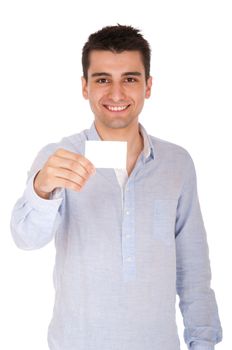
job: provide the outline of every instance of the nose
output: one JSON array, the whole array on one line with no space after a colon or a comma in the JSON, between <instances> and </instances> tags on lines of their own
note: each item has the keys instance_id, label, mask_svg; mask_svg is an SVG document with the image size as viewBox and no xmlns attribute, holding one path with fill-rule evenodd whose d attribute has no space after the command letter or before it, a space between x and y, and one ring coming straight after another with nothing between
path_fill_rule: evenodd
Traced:
<instances>
[{"instance_id":1,"label":"nose","mask_svg":"<svg viewBox=\"0 0 232 350\"><path fill-rule=\"evenodd\" d=\"M126 95L122 85L119 83L114 83L116 82L112 83L109 89L108 97L114 101L114 102L118 102L122 100L125 100Z\"/></svg>"}]
</instances>

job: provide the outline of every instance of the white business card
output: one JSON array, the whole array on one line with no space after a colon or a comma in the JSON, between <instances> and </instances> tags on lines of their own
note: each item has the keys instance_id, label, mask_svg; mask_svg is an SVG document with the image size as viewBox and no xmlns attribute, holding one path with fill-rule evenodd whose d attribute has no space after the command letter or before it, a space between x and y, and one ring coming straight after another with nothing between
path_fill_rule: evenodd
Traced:
<instances>
[{"instance_id":1,"label":"white business card","mask_svg":"<svg viewBox=\"0 0 232 350\"><path fill-rule=\"evenodd\" d=\"M101 141L89 140L85 142L85 157L97 168L109 168L126 169L127 155L127 141Z\"/></svg>"}]
</instances>

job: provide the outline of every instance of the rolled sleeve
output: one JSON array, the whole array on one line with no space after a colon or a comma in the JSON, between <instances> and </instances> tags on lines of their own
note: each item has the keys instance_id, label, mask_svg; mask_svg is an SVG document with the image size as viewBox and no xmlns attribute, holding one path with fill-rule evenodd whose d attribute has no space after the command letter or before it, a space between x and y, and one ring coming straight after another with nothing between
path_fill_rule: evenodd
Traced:
<instances>
[{"instance_id":1,"label":"rolled sleeve","mask_svg":"<svg viewBox=\"0 0 232 350\"><path fill-rule=\"evenodd\" d=\"M189 349L192 350L214 350L215 348L214 344L210 344L210 343L205 344L193 342L192 343Z\"/></svg>"},{"instance_id":2,"label":"rolled sleeve","mask_svg":"<svg viewBox=\"0 0 232 350\"><path fill-rule=\"evenodd\" d=\"M34 189L34 179L36 175L35 173L35 175L31 177L28 181L28 183L24 193L25 200L29 203L31 207L37 210L47 212L51 210L52 211L57 211L57 210L61 204L63 199L62 196L64 189L60 189L57 191L52 192L52 193L49 199L44 199L37 195L37 194Z\"/></svg>"},{"instance_id":3,"label":"rolled sleeve","mask_svg":"<svg viewBox=\"0 0 232 350\"><path fill-rule=\"evenodd\" d=\"M16 203L12 211L11 224L11 230L13 238L17 246L22 249L28 250L41 248L46 244L51 241L61 221L61 215L60 210L63 199L64 189L53 192L50 199L43 199L36 194L33 184L35 176L35 174L29 178L23 195Z\"/></svg>"},{"instance_id":4,"label":"rolled sleeve","mask_svg":"<svg viewBox=\"0 0 232 350\"><path fill-rule=\"evenodd\" d=\"M211 273L208 247L205 229L201 213L197 190L196 177L194 165L190 157L186 171L186 179L179 202L177 211L176 232L176 240L177 282L176 286L180 301L179 305L182 313L185 327L184 337L189 349L200 350L212 350L215 344L222 340L222 331L218 314L218 310L214 292L210 287L211 277Z\"/></svg>"}]
</instances>

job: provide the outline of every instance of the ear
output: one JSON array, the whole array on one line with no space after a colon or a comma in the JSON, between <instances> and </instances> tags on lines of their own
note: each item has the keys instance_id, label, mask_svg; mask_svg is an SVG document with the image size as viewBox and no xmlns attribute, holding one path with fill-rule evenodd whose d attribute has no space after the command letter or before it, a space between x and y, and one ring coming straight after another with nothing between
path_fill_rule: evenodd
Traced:
<instances>
[{"instance_id":1,"label":"ear","mask_svg":"<svg viewBox=\"0 0 232 350\"><path fill-rule=\"evenodd\" d=\"M152 81L152 77L150 76L147 80L146 84L145 97L146 98L148 99L150 97L151 93Z\"/></svg>"},{"instance_id":2,"label":"ear","mask_svg":"<svg viewBox=\"0 0 232 350\"><path fill-rule=\"evenodd\" d=\"M81 77L82 83L82 94L85 99L88 99L88 84L85 78L83 76Z\"/></svg>"}]
</instances>

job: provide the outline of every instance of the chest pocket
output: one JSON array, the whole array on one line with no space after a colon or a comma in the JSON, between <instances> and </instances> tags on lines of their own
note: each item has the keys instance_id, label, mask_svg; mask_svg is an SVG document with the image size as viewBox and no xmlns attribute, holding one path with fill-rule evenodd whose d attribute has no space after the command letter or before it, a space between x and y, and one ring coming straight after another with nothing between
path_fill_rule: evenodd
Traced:
<instances>
[{"instance_id":1,"label":"chest pocket","mask_svg":"<svg viewBox=\"0 0 232 350\"><path fill-rule=\"evenodd\" d=\"M175 234L176 208L177 208L177 200L173 199L157 199L154 203L153 227L153 234L154 238L160 240L167 245L171 245L174 242Z\"/></svg>"}]
</instances>

